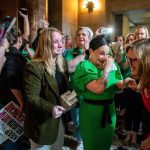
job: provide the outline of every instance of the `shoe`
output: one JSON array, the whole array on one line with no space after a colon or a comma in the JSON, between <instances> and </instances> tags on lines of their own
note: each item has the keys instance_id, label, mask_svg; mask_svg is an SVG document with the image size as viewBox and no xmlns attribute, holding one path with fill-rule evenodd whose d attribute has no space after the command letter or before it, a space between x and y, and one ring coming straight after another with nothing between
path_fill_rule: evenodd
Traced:
<instances>
[{"instance_id":1,"label":"shoe","mask_svg":"<svg viewBox=\"0 0 150 150\"><path fill-rule=\"evenodd\" d=\"M74 136L65 135L64 140L64 146L68 147L72 149L76 149L79 143L78 142L76 139L77 138L72 137Z\"/></svg>"}]
</instances>

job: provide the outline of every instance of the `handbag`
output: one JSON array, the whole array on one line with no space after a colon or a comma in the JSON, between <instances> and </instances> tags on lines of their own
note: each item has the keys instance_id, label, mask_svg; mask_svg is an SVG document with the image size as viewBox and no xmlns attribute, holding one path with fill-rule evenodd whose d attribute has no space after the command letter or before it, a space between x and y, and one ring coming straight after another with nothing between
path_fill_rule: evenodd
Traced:
<instances>
[{"instance_id":1,"label":"handbag","mask_svg":"<svg viewBox=\"0 0 150 150\"><path fill-rule=\"evenodd\" d=\"M74 107L78 100L76 96L78 95L76 93L73 89L72 93L69 89L68 91L61 95L60 98L60 102L61 106L62 106L67 110L73 107Z\"/></svg>"}]
</instances>

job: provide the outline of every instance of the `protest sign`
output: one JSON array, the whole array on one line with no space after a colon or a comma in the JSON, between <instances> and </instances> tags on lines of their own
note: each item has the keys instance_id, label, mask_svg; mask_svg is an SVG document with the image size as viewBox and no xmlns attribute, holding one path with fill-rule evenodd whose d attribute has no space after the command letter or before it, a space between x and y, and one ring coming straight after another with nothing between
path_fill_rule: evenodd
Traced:
<instances>
[{"instance_id":1,"label":"protest sign","mask_svg":"<svg viewBox=\"0 0 150 150\"><path fill-rule=\"evenodd\" d=\"M6 137L10 139L11 141L15 142L23 133L23 127L25 114L23 113L18 113L18 108L17 110L18 106L12 101L10 102L4 107L0 110L0 133Z\"/></svg>"}]
</instances>

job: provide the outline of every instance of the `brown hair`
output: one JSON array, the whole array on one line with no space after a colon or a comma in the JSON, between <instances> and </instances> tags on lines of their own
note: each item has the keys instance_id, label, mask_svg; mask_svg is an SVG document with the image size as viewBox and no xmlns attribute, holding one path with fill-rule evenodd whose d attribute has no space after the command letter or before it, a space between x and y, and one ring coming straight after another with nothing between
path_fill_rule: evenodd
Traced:
<instances>
[{"instance_id":1,"label":"brown hair","mask_svg":"<svg viewBox=\"0 0 150 150\"><path fill-rule=\"evenodd\" d=\"M149 38L149 33L147 27L143 26L138 26L136 29L135 34L135 38L136 40L137 33L139 29L143 28L145 30L146 36L145 38Z\"/></svg>"},{"instance_id":2,"label":"brown hair","mask_svg":"<svg viewBox=\"0 0 150 150\"><path fill-rule=\"evenodd\" d=\"M52 33L54 32L58 32L61 36L61 32L58 29L52 27L44 29L40 35L39 44L37 49L35 53L35 55L33 61L43 62L43 63L49 74L55 77L56 65L56 63L60 72L64 72L63 66L63 62L64 60L62 55L61 54L54 59L52 53Z\"/></svg>"},{"instance_id":3,"label":"brown hair","mask_svg":"<svg viewBox=\"0 0 150 150\"><path fill-rule=\"evenodd\" d=\"M137 75L139 78L138 89L141 90L148 86L150 83L150 38L146 38L148 39L142 39L137 41L133 43L134 45L133 50L136 54L139 64L139 67Z\"/></svg>"}]
</instances>

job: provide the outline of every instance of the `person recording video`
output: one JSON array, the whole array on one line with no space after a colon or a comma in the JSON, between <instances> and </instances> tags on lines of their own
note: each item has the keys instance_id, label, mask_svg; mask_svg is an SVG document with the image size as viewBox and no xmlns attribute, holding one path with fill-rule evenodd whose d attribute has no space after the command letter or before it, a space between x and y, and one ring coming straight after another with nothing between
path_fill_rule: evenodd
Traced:
<instances>
[{"instance_id":1,"label":"person recording video","mask_svg":"<svg viewBox=\"0 0 150 150\"><path fill-rule=\"evenodd\" d=\"M22 18L23 16L24 24L23 33L22 33L18 30L16 26L14 26L16 19L16 17L6 17L5 21L3 23L4 27L4 32L1 38L5 38L8 42L7 50L7 54L5 49L5 54L6 60L2 68L0 76L0 108L2 108L8 104L11 101L15 102L18 106L18 114L22 113L24 110L25 99L23 89L23 84L22 80L23 72L24 65L26 64L26 59L23 57L22 52L22 47L26 44L23 39L28 39L29 35L29 26L28 15L24 14L22 13L24 12L18 11ZM5 141L2 145L5 150L19 150L23 148L19 147L22 145L20 139L24 136L22 136L15 142L13 142L9 139ZM28 140L25 141L28 142ZM25 145L24 148L25 150Z\"/></svg>"}]
</instances>

